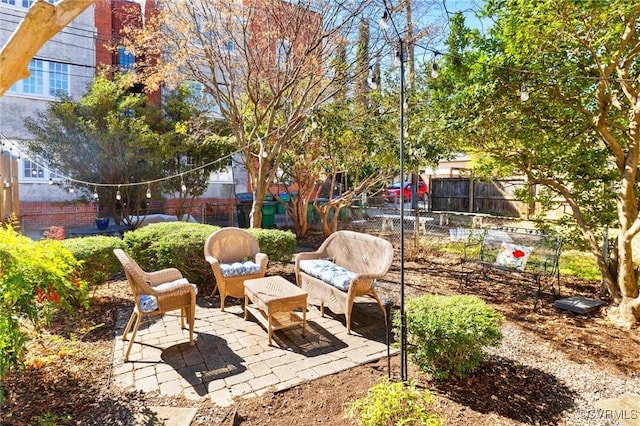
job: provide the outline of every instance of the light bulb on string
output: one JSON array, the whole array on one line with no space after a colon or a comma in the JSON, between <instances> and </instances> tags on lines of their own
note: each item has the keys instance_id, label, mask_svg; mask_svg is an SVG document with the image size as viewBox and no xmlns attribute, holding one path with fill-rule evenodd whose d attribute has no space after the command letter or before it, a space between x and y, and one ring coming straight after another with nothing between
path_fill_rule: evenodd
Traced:
<instances>
[{"instance_id":1,"label":"light bulb on string","mask_svg":"<svg viewBox=\"0 0 640 426\"><path fill-rule=\"evenodd\" d=\"M389 17L388 12L385 10L379 22L379 27L384 30L385 29L388 27L388 23Z\"/></svg>"},{"instance_id":2,"label":"light bulb on string","mask_svg":"<svg viewBox=\"0 0 640 426\"><path fill-rule=\"evenodd\" d=\"M54 183L52 178L50 177L48 181L49 186L50 185L54 185L52 184Z\"/></svg>"},{"instance_id":3,"label":"light bulb on string","mask_svg":"<svg viewBox=\"0 0 640 426\"><path fill-rule=\"evenodd\" d=\"M525 85L527 84L522 84L520 91L520 97L521 101L525 102L529 100L530 95L529 94L528 87Z\"/></svg>"},{"instance_id":4,"label":"light bulb on string","mask_svg":"<svg viewBox=\"0 0 640 426\"><path fill-rule=\"evenodd\" d=\"M146 198L149 199L152 197L151 188L150 189L150 185L149 183L146 193Z\"/></svg>"},{"instance_id":5,"label":"light bulb on string","mask_svg":"<svg viewBox=\"0 0 640 426\"><path fill-rule=\"evenodd\" d=\"M94 189L93 198L97 200L99 197L99 195L97 191L97 187L94 187Z\"/></svg>"},{"instance_id":6,"label":"light bulb on string","mask_svg":"<svg viewBox=\"0 0 640 426\"><path fill-rule=\"evenodd\" d=\"M187 191L187 188L184 182L184 180L181 180L181 192L183 192L183 193Z\"/></svg>"},{"instance_id":7,"label":"light bulb on string","mask_svg":"<svg viewBox=\"0 0 640 426\"><path fill-rule=\"evenodd\" d=\"M396 49L394 54L393 65L397 67L401 65L402 57L401 58L402 52L398 49Z\"/></svg>"},{"instance_id":8,"label":"light bulb on string","mask_svg":"<svg viewBox=\"0 0 640 426\"><path fill-rule=\"evenodd\" d=\"M434 61L432 65L431 77L435 79L437 78L439 74L438 70L438 66L436 62Z\"/></svg>"},{"instance_id":9,"label":"light bulb on string","mask_svg":"<svg viewBox=\"0 0 640 426\"><path fill-rule=\"evenodd\" d=\"M119 201L121 200L120 185L118 185L118 189L116 193L116 200Z\"/></svg>"}]
</instances>

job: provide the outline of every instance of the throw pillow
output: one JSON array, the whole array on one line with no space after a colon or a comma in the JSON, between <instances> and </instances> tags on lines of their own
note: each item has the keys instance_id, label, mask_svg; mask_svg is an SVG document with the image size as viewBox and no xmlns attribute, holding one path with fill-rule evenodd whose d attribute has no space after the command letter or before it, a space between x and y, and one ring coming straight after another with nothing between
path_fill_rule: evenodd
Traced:
<instances>
[{"instance_id":1,"label":"throw pillow","mask_svg":"<svg viewBox=\"0 0 640 426\"><path fill-rule=\"evenodd\" d=\"M499 265L513 268L524 271L528 258L533 250L533 248L528 246L513 244L505 242L502 242L501 247L496 259L495 263Z\"/></svg>"}]
</instances>

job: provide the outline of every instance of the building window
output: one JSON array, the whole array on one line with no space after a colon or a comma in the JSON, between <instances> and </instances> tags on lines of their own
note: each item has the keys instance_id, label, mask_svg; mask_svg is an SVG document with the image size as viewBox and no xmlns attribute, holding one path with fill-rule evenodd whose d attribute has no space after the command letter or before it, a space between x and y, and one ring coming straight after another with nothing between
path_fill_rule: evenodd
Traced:
<instances>
[{"instance_id":1,"label":"building window","mask_svg":"<svg viewBox=\"0 0 640 426\"><path fill-rule=\"evenodd\" d=\"M285 39L280 39L276 41L277 65L280 67L284 67L289 58L291 47L291 45L289 41Z\"/></svg>"},{"instance_id":2,"label":"building window","mask_svg":"<svg viewBox=\"0 0 640 426\"><path fill-rule=\"evenodd\" d=\"M29 8L36 0L0 0L0 3L25 8ZM48 2L53 4L57 0L47 0Z\"/></svg>"},{"instance_id":3,"label":"building window","mask_svg":"<svg viewBox=\"0 0 640 426\"><path fill-rule=\"evenodd\" d=\"M211 171L209 181L214 182L228 183L233 182L233 176L232 171L230 167L225 167L212 172Z\"/></svg>"},{"instance_id":4,"label":"building window","mask_svg":"<svg viewBox=\"0 0 640 426\"><path fill-rule=\"evenodd\" d=\"M134 67L135 59L134 55L126 50L124 47L120 47L118 51L118 63L120 71L133 71Z\"/></svg>"},{"instance_id":5,"label":"building window","mask_svg":"<svg viewBox=\"0 0 640 426\"><path fill-rule=\"evenodd\" d=\"M11 86L8 92L10 93L26 95L35 95L39 97L53 97L59 95L70 95L69 74L69 68L68 64L37 59L32 59L29 65L30 76L18 82Z\"/></svg>"},{"instance_id":6,"label":"building window","mask_svg":"<svg viewBox=\"0 0 640 426\"><path fill-rule=\"evenodd\" d=\"M33 59L29 65L30 76L23 80L23 93L39 95L44 95L43 68L43 61L38 59Z\"/></svg>"},{"instance_id":7,"label":"building window","mask_svg":"<svg viewBox=\"0 0 640 426\"><path fill-rule=\"evenodd\" d=\"M186 82L191 94L190 100L193 105L200 110L211 114L215 117L221 117L221 110L219 106L212 95L206 91L201 83L192 81Z\"/></svg>"},{"instance_id":8,"label":"building window","mask_svg":"<svg viewBox=\"0 0 640 426\"><path fill-rule=\"evenodd\" d=\"M53 62L49 62L49 94L52 96L56 96L59 94L69 94L68 65L63 63Z\"/></svg>"},{"instance_id":9,"label":"building window","mask_svg":"<svg viewBox=\"0 0 640 426\"><path fill-rule=\"evenodd\" d=\"M45 169L28 159L23 159L23 178L31 180L41 180L45 179Z\"/></svg>"}]
</instances>

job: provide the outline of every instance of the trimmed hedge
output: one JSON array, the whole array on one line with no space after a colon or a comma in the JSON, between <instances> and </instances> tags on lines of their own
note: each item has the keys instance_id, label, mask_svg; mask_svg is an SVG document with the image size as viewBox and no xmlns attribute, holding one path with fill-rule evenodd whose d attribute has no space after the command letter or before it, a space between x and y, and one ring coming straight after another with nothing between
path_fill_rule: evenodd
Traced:
<instances>
[{"instance_id":1,"label":"trimmed hedge","mask_svg":"<svg viewBox=\"0 0 640 426\"><path fill-rule=\"evenodd\" d=\"M274 229L250 228L246 230L255 237L260 247L260 251L268 255L270 262L274 262L287 263L291 261L297 247L297 239L295 234L290 231L285 231Z\"/></svg>"},{"instance_id":2,"label":"trimmed hedge","mask_svg":"<svg viewBox=\"0 0 640 426\"><path fill-rule=\"evenodd\" d=\"M82 261L82 266L80 272L81 278L87 281L91 286L104 284L108 278L121 272L121 265L113 253L114 248L125 249L125 244L120 238L111 236L90 236L90 237L66 239L62 241L62 245L70 251L76 259Z\"/></svg>"},{"instance_id":3,"label":"trimmed hedge","mask_svg":"<svg viewBox=\"0 0 640 426\"><path fill-rule=\"evenodd\" d=\"M204 244L207 237L220 227L205 224L182 222L166 222L151 224L125 233L123 240L127 247L125 251L145 270L150 271L173 267L181 271L185 278L201 287L210 286L212 290L215 282L210 265L204 260Z\"/></svg>"},{"instance_id":4,"label":"trimmed hedge","mask_svg":"<svg viewBox=\"0 0 640 426\"><path fill-rule=\"evenodd\" d=\"M123 240L126 246L125 250L144 270L151 271L171 267L178 268L190 282L213 289L215 282L210 265L204 260L204 244L209 235L220 227L211 225L185 222L154 223L126 233ZM250 228L249 232L256 237L261 251L267 254L270 262L289 262L295 252L297 244L296 235L289 231L273 230Z\"/></svg>"}]
</instances>

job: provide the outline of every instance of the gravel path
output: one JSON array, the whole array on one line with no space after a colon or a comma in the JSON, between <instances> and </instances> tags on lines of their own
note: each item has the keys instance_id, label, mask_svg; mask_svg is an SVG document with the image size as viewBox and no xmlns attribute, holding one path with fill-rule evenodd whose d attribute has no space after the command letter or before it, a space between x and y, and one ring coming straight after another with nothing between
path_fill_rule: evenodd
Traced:
<instances>
[{"instance_id":1,"label":"gravel path","mask_svg":"<svg viewBox=\"0 0 640 426\"><path fill-rule=\"evenodd\" d=\"M594 406L595 402L604 399L615 398L625 394L640 394L640 377L637 373L631 378L618 375L614 375L591 363L585 364L579 364L569 359L561 352L552 349L551 345L544 340L511 324L505 324L502 329L504 337L500 346L489 350L492 355L512 360L517 363L546 373L554 377L573 394L574 408L563 412L562 417L566 425L577 425L605 426L622 424L612 418L615 413L599 410ZM634 424L640 424L640 405L636 411L626 411L627 416L636 417Z\"/></svg>"}]
</instances>

